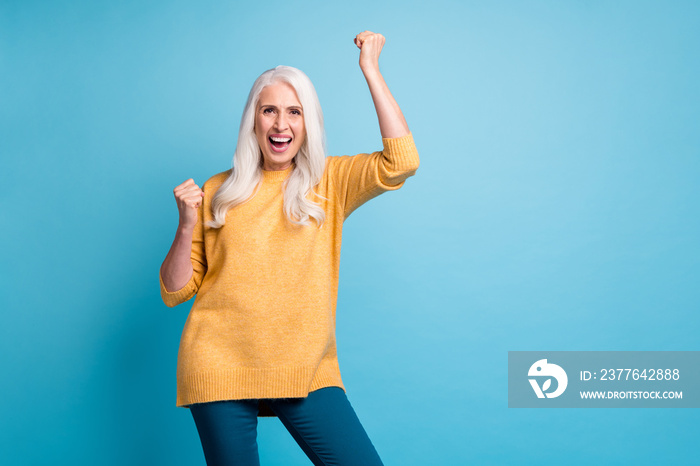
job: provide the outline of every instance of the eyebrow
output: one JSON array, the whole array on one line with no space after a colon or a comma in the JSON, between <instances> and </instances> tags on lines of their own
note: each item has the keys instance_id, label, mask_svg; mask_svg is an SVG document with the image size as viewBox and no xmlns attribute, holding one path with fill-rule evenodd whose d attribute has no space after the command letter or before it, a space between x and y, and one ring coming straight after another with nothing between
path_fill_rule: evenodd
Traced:
<instances>
[{"instance_id":1,"label":"eyebrow","mask_svg":"<svg viewBox=\"0 0 700 466\"><path fill-rule=\"evenodd\" d=\"M260 103L259 108L268 107L277 109L278 108L276 105L270 104L261 104ZM303 110L301 106L298 106L295 105L287 107L287 109L294 109Z\"/></svg>"}]
</instances>

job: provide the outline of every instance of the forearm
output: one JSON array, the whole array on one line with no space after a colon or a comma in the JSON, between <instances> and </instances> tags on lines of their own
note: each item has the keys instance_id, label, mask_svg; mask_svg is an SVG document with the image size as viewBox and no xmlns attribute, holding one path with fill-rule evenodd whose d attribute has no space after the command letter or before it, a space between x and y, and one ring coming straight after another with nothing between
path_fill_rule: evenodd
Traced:
<instances>
[{"instance_id":1,"label":"forearm","mask_svg":"<svg viewBox=\"0 0 700 466\"><path fill-rule=\"evenodd\" d=\"M378 67L373 66L364 68L362 70L370 90L374 104L376 110L382 138L397 138L405 136L410 132L406 121L398 104L392 95Z\"/></svg>"},{"instance_id":2,"label":"forearm","mask_svg":"<svg viewBox=\"0 0 700 466\"><path fill-rule=\"evenodd\" d=\"M193 228L186 228L178 227L173 243L161 267L160 272L162 279L167 291L171 292L179 290L187 284L193 275L193 269L191 259Z\"/></svg>"}]
</instances>

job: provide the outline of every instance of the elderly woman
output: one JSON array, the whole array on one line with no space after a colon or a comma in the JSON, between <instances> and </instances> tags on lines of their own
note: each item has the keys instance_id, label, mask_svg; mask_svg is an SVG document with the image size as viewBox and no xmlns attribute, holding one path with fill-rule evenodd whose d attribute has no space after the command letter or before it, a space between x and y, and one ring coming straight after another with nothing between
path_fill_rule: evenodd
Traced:
<instances>
[{"instance_id":1,"label":"elderly woman","mask_svg":"<svg viewBox=\"0 0 700 466\"><path fill-rule=\"evenodd\" d=\"M213 176L200 189L191 178L174 189L179 211L179 224L174 242L160 269L161 296L170 308L197 295L182 333L177 366L177 406L191 409L208 465L258 464L257 417L278 417L314 464L378 465L383 464L347 398L339 370L335 334L335 318L343 221L359 206L383 192L398 189L418 168L419 158L409 129L379 70L378 59L385 41L383 35L365 31L353 39L360 50L359 62L373 99L383 140L383 151L352 156L326 157L322 113L315 89L306 75L295 68L279 66L262 74L252 86L243 114L232 169Z\"/></svg>"}]
</instances>

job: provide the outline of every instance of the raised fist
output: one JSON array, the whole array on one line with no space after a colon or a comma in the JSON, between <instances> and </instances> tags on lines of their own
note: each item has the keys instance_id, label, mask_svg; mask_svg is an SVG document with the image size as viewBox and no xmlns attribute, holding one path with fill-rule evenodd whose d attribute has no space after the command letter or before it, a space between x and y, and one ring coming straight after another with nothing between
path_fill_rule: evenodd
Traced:
<instances>
[{"instance_id":1,"label":"raised fist","mask_svg":"<svg viewBox=\"0 0 700 466\"><path fill-rule=\"evenodd\" d=\"M383 35L369 31L365 31L355 36L354 41L355 43L360 50L360 56L359 63L362 70L364 71L375 66L378 70L378 59L384 44L385 44L385 38Z\"/></svg>"},{"instance_id":2,"label":"raised fist","mask_svg":"<svg viewBox=\"0 0 700 466\"><path fill-rule=\"evenodd\" d=\"M197 211L201 204L204 193L194 181L193 179L189 179L173 189L179 212L179 217L180 227L187 228L191 228L196 225L198 217Z\"/></svg>"}]
</instances>

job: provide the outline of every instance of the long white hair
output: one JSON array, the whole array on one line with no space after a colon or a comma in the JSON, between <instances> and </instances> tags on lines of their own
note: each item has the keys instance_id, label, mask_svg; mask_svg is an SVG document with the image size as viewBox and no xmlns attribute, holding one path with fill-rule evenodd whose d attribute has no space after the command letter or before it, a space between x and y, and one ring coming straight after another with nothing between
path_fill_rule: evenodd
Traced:
<instances>
[{"instance_id":1,"label":"long white hair","mask_svg":"<svg viewBox=\"0 0 700 466\"><path fill-rule=\"evenodd\" d=\"M321 227L325 217L325 213L319 204L307 199L307 196L320 181L325 167L326 148L322 109L314 87L309 78L300 70L292 67L280 65L261 74L254 83L248 97L241 120L236 150L233 157L231 173L218 190L212 200L212 211L214 219L205 224L213 228L219 228L224 225L227 211L231 208L246 201L256 194L262 178L262 153L256 138L254 126L257 106L260 94L264 87L281 82L287 83L293 87L302 106L306 135L305 139L299 151L293 159L294 168L283 184L284 196L284 213L293 224L308 225L312 216Z\"/></svg>"}]
</instances>

